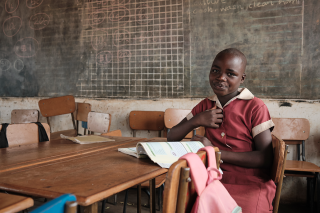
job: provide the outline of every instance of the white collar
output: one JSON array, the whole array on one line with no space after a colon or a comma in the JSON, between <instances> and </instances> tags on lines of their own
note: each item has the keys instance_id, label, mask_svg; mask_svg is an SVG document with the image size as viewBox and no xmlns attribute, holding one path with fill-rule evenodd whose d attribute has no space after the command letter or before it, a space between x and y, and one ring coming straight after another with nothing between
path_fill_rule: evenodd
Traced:
<instances>
[{"instance_id":1,"label":"white collar","mask_svg":"<svg viewBox=\"0 0 320 213\"><path fill-rule=\"evenodd\" d=\"M224 106L225 107L234 100L236 99L249 100L253 99L254 97L254 95L246 88L238 88L238 90L240 93L240 94L229 100ZM207 98L210 99L208 100L215 101L216 103L216 105L217 107L222 109L224 107L222 107L220 102L217 96L218 95L214 95Z\"/></svg>"}]
</instances>

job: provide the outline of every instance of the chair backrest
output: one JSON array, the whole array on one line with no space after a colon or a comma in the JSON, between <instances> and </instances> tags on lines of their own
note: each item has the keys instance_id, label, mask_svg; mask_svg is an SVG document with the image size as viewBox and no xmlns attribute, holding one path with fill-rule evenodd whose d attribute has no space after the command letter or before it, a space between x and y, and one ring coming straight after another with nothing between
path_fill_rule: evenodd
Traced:
<instances>
[{"instance_id":1,"label":"chair backrest","mask_svg":"<svg viewBox=\"0 0 320 213\"><path fill-rule=\"evenodd\" d=\"M87 103L76 103L76 109L75 113L77 132L78 134L79 128L79 121L83 122L82 123L82 127L84 128L84 136L86 133L88 117L89 112L91 112L91 104Z\"/></svg>"},{"instance_id":2,"label":"chair backrest","mask_svg":"<svg viewBox=\"0 0 320 213\"><path fill-rule=\"evenodd\" d=\"M49 117L66 114L71 114L74 130L76 130L76 127L73 113L75 112L76 106L74 97L71 95L67 95L69 96L64 96L46 99L43 99L38 102L39 108L42 116L47 118L47 121L50 127L50 124Z\"/></svg>"},{"instance_id":3,"label":"chair backrest","mask_svg":"<svg viewBox=\"0 0 320 213\"><path fill-rule=\"evenodd\" d=\"M39 118L39 111L36 109L14 109L16 110L12 110L11 115L11 122L12 124L25 123L38 122Z\"/></svg>"},{"instance_id":4,"label":"chair backrest","mask_svg":"<svg viewBox=\"0 0 320 213\"><path fill-rule=\"evenodd\" d=\"M88 117L88 130L92 132L102 133L106 133L109 132L111 123L111 115L106 113L89 112Z\"/></svg>"},{"instance_id":5,"label":"chair backrest","mask_svg":"<svg viewBox=\"0 0 320 213\"><path fill-rule=\"evenodd\" d=\"M135 138L135 130L144 130L155 131L159 131L159 137L161 137L161 132L164 128L164 112L160 111L131 111L129 117L129 125L130 127L133 131L133 135Z\"/></svg>"},{"instance_id":6,"label":"chair backrest","mask_svg":"<svg viewBox=\"0 0 320 213\"><path fill-rule=\"evenodd\" d=\"M77 211L77 205L76 198L74 195L70 194L65 194L52 200L46 203L34 210L29 213L76 213Z\"/></svg>"},{"instance_id":7,"label":"chair backrest","mask_svg":"<svg viewBox=\"0 0 320 213\"><path fill-rule=\"evenodd\" d=\"M163 199L163 213L169 213L180 212L178 213L190 212L195 201L197 197L197 194L195 190L187 190L194 188L192 181L189 176L189 170L186 160L179 160L171 165L168 172L166 177L164 193ZM205 164L207 164L206 151L199 151L197 154L203 162ZM217 168L221 167L219 163L220 161L221 153L216 150L216 154Z\"/></svg>"},{"instance_id":8,"label":"chair backrest","mask_svg":"<svg viewBox=\"0 0 320 213\"><path fill-rule=\"evenodd\" d=\"M164 119L164 123L166 128L170 129L180 123L191 111L192 110L179 109L169 108L165 110ZM205 129L202 127L196 129L196 132L191 132L186 135L185 138L192 138L193 135L196 134L204 136L205 132Z\"/></svg>"},{"instance_id":9,"label":"chair backrest","mask_svg":"<svg viewBox=\"0 0 320 213\"><path fill-rule=\"evenodd\" d=\"M91 104L87 103L76 103L76 109L77 107L76 114L76 120L78 121L82 121L87 122L88 120L88 115L90 111L91 113Z\"/></svg>"},{"instance_id":10,"label":"chair backrest","mask_svg":"<svg viewBox=\"0 0 320 213\"><path fill-rule=\"evenodd\" d=\"M277 136L283 140L287 143L289 143L295 141L302 141L308 139L310 132L310 124L308 120L304 118L272 118L272 122L273 121L275 125L274 129L272 133Z\"/></svg>"},{"instance_id":11,"label":"chair backrest","mask_svg":"<svg viewBox=\"0 0 320 213\"><path fill-rule=\"evenodd\" d=\"M75 101L74 97L71 95L67 95L69 96L64 96L40 100L38 104L39 106L40 111L43 117L48 117L66 114L72 113L74 112L76 108Z\"/></svg>"},{"instance_id":12,"label":"chair backrest","mask_svg":"<svg viewBox=\"0 0 320 213\"><path fill-rule=\"evenodd\" d=\"M38 125L33 123L30 123L26 124L11 124L7 127L6 132L6 134L7 138L9 147L12 147L22 145L37 143L39 143L39 134ZM50 141L50 128L48 124L44 123L42 123L42 124L45 129L49 139ZM2 129L2 125L0 125L0 130Z\"/></svg>"},{"instance_id":13,"label":"chair backrest","mask_svg":"<svg viewBox=\"0 0 320 213\"><path fill-rule=\"evenodd\" d=\"M308 139L310 132L310 124L308 120L304 118L272 118L272 122L273 121L275 125L274 129L272 133L283 140L286 144L292 145L296 145L297 147L297 159L300 160L300 155L302 155L302 160L304 161L306 160L305 155L305 140ZM302 153L300 153L300 145L302 145Z\"/></svg>"},{"instance_id":14,"label":"chair backrest","mask_svg":"<svg viewBox=\"0 0 320 213\"><path fill-rule=\"evenodd\" d=\"M272 177L273 181L277 184L276 193L275 200L274 198L273 211L274 213L278 212L279 203L283 180L284 173L288 148L288 145L285 145L285 142L276 136L272 134L272 141L274 157L273 161L272 170Z\"/></svg>"}]
</instances>

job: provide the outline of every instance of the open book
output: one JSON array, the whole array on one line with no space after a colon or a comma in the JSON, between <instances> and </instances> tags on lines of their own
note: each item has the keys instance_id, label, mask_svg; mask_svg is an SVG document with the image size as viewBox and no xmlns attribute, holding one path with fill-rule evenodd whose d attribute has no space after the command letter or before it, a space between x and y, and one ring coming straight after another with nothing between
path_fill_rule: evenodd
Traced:
<instances>
[{"instance_id":1,"label":"open book","mask_svg":"<svg viewBox=\"0 0 320 213\"><path fill-rule=\"evenodd\" d=\"M68 139L76 143L81 144L89 144L94 143L107 142L116 141L113 139L111 139L104 137L96 135L88 135L73 137L66 136L62 134L61 133L60 137L66 139Z\"/></svg>"},{"instance_id":2,"label":"open book","mask_svg":"<svg viewBox=\"0 0 320 213\"><path fill-rule=\"evenodd\" d=\"M200 148L205 147L202 143L198 141L184 141L180 142L139 142L136 147L124 148L118 148L118 151L130 155L134 156L138 158L143 158L148 157L154 162L161 166L163 168L168 168L182 156L190 152L196 153Z\"/></svg>"}]
</instances>

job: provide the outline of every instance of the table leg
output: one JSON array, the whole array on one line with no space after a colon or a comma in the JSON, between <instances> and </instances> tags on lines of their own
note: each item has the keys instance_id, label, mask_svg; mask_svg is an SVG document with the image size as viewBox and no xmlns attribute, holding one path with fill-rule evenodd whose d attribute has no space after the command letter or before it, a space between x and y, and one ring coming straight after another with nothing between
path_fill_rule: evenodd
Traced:
<instances>
[{"instance_id":1,"label":"table leg","mask_svg":"<svg viewBox=\"0 0 320 213\"><path fill-rule=\"evenodd\" d=\"M137 187L137 213L141 213L141 184L138 184Z\"/></svg>"},{"instance_id":2,"label":"table leg","mask_svg":"<svg viewBox=\"0 0 320 213\"><path fill-rule=\"evenodd\" d=\"M150 211L151 213L155 213L156 211L155 203L156 205L155 198L155 178L151 180L149 180L150 194Z\"/></svg>"},{"instance_id":3,"label":"table leg","mask_svg":"<svg viewBox=\"0 0 320 213\"><path fill-rule=\"evenodd\" d=\"M98 202L94 203L88 206L84 206L83 209L84 211L82 212L87 213L98 213L98 203L96 203Z\"/></svg>"}]
</instances>

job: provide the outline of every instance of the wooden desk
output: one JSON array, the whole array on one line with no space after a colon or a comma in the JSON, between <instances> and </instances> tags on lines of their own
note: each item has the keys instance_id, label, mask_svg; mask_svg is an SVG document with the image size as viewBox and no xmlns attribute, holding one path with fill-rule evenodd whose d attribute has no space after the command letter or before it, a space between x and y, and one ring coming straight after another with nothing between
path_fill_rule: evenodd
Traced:
<instances>
[{"instance_id":1,"label":"wooden desk","mask_svg":"<svg viewBox=\"0 0 320 213\"><path fill-rule=\"evenodd\" d=\"M24 210L27 208L31 207L35 204L34 203L33 199L21 196L14 195L2 193L0 193L0 213L17 212Z\"/></svg>"},{"instance_id":2,"label":"wooden desk","mask_svg":"<svg viewBox=\"0 0 320 213\"><path fill-rule=\"evenodd\" d=\"M0 149L0 172L11 171L17 169L24 168L29 166L36 165L53 162L59 159L64 159L94 152L119 146L120 145L132 142L133 141L139 141L144 140L144 138L122 137L113 137L109 136L108 138L112 138L115 139L115 142L98 143L90 144L77 144L65 139L53 140L49 142L44 142L27 145L25 145L18 147L6 148Z\"/></svg>"},{"instance_id":3,"label":"wooden desk","mask_svg":"<svg viewBox=\"0 0 320 213\"><path fill-rule=\"evenodd\" d=\"M85 212L97 212L97 202L117 193L148 180L154 183L154 178L167 172L167 169L163 169L149 159L139 159L124 154L117 151L117 147L128 147L135 146L136 141L132 140L131 141L114 147L97 151L74 156L67 158L59 158L54 161L47 162L42 164L35 164L24 167L2 172L0 178L0 188L7 191L18 192L24 194L44 197L49 198L54 198L66 193L71 193L75 195L79 204L85 207ZM145 139L137 139L141 141Z\"/></svg>"}]
</instances>

